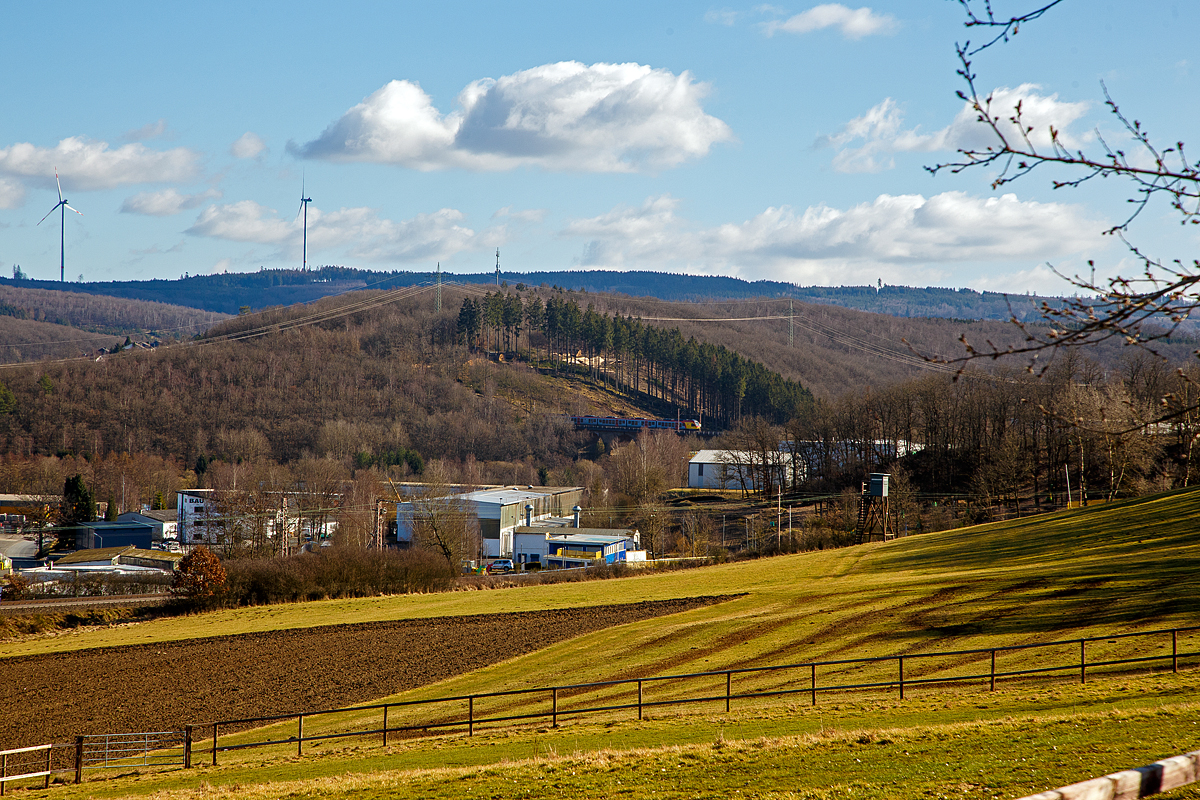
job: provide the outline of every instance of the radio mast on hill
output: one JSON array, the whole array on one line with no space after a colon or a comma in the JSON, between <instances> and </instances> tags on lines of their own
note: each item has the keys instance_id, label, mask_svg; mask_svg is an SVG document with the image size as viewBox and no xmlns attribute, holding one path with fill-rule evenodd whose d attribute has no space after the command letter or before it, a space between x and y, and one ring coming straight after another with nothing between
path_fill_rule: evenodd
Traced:
<instances>
[{"instance_id":1,"label":"radio mast on hill","mask_svg":"<svg viewBox=\"0 0 1200 800\"><path fill-rule=\"evenodd\" d=\"M498 289L500 285L500 250L501 249L497 248L496 253L496 285Z\"/></svg>"}]
</instances>

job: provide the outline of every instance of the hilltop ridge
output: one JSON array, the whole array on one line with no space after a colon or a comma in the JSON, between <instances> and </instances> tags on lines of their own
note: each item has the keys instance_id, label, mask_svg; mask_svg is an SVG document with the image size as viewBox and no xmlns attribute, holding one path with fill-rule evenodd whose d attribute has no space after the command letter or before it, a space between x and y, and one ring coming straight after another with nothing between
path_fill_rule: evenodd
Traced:
<instances>
[{"instance_id":1,"label":"hilltop ridge","mask_svg":"<svg viewBox=\"0 0 1200 800\"><path fill-rule=\"evenodd\" d=\"M1039 319L1041 303L1056 304L1061 298L935 287L879 286L801 286L787 282L767 280L749 281L737 277L692 275L654 271L568 270L500 274L503 284L554 287L578 291L610 293L672 301L696 302L761 298L790 299L904 317L931 317L970 320L1006 320L1013 316L1026 321ZM257 272L185 276L172 280L69 283L0 278L0 285L75 292L162 302L234 315L244 306L254 310L270 306L295 304L358 289L390 289L436 282L437 273L424 271L375 271L328 265L314 270L261 270ZM448 283L494 284L495 272L466 273L442 272L441 280Z\"/></svg>"}]
</instances>

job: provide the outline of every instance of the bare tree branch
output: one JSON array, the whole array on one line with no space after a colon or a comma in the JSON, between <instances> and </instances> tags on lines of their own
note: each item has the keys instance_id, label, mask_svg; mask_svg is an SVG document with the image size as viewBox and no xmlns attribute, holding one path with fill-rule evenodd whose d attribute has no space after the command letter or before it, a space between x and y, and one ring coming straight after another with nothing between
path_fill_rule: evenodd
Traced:
<instances>
[{"instance_id":1,"label":"bare tree branch","mask_svg":"<svg viewBox=\"0 0 1200 800\"><path fill-rule=\"evenodd\" d=\"M982 16L976 14L971 0L957 0L969 18L964 26L968 28L976 27L991 28L1000 30L993 39L967 53L973 55L1001 41L1007 42L1010 36L1015 36L1019 31L1020 24L1039 18L1050 9L1059 4L1063 0L1054 0L1033 11L1004 20L996 19L990 0L984 0L984 11Z\"/></svg>"},{"instance_id":2,"label":"bare tree branch","mask_svg":"<svg viewBox=\"0 0 1200 800\"><path fill-rule=\"evenodd\" d=\"M1152 344L1177 334L1181 325L1200 307L1200 260L1163 263L1129 240L1130 226L1151 201L1162 196L1181 217L1181 224L1200 224L1200 162L1188 162L1183 141L1164 147L1154 143L1142 123L1125 115L1102 82L1105 105L1134 143L1133 153L1112 145L1097 130L1098 154L1067 146L1059 130L1049 124L1044 142L1018 101L1012 109L996 109L993 95L981 93L971 58L979 52L1016 34L1021 23L1038 19L1063 0L1054 0L1026 13L1005 18L996 16L991 0L984 0L982 13L975 0L957 0L967 16L965 25L999 32L981 46L955 45L961 65L957 73L967 86L956 94L974 110L977 120L992 133L992 143L984 147L959 149L959 159L926 168L933 176L944 170L954 174L980 168L1000 170L991 183L993 190L1025 177L1037 168L1062 170L1076 174L1050 178L1053 189L1079 188L1096 178L1128 180L1132 213L1103 233L1118 237L1141 266L1141 275L1122 275L1100 282L1095 277L1095 261L1089 261L1091 276L1066 276L1050 264L1049 268L1073 285L1082 296L1042 305L1043 326L1025 323L1014 314L1009 319L1026 336L1024 345L1000 348L988 341L980 346L961 338L966 354L954 359L927 358L932 361L964 367L975 360L1025 355L1029 372L1044 373L1056 352L1115 339L1158 355ZM1175 417L1199 406L1171 407Z\"/></svg>"}]
</instances>

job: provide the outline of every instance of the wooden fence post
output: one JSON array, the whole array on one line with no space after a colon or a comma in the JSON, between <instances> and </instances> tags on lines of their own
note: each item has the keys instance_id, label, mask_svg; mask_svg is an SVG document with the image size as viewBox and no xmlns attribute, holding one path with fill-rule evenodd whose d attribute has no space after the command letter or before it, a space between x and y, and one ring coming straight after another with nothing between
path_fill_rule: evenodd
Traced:
<instances>
[{"instance_id":1,"label":"wooden fence post","mask_svg":"<svg viewBox=\"0 0 1200 800\"><path fill-rule=\"evenodd\" d=\"M996 649L991 649L991 666L990 687L990 691L995 691L996 673Z\"/></svg>"},{"instance_id":2,"label":"wooden fence post","mask_svg":"<svg viewBox=\"0 0 1200 800\"><path fill-rule=\"evenodd\" d=\"M76 736L76 783L83 783L83 736Z\"/></svg>"},{"instance_id":3,"label":"wooden fence post","mask_svg":"<svg viewBox=\"0 0 1200 800\"><path fill-rule=\"evenodd\" d=\"M474 695L468 697L468 730L469 736L473 736L473 709Z\"/></svg>"},{"instance_id":4,"label":"wooden fence post","mask_svg":"<svg viewBox=\"0 0 1200 800\"><path fill-rule=\"evenodd\" d=\"M184 757L184 769L190 769L192 765L193 726L188 724L185 728Z\"/></svg>"},{"instance_id":5,"label":"wooden fence post","mask_svg":"<svg viewBox=\"0 0 1200 800\"><path fill-rule=\"evenodd\" d=\"M53 744L52 746L47 747L46 754L46 763L45 768L46 772L43 789L48 789L50 785L50 774L52 763Z\"/></svg>"},{"instance_id":6,"label":"wooden fence post","mask_svg":"<svg viewBox=\"0 0 1200 800\"><path fill-rule=\"evenodd\" d=\"M810 665L811 667L811 705L816 706L816 664L814 663Z\"/></svg>"},{"instance_id":7,"label":"wooden fence post","mask_svg":"<svg viewBox=\"0 0 1200 800\"><path fill-rule=\"evenodd\" d=\"M386 747L388 743L388 714L389 706L385 703L383 714L383 745Z\"/></svg>"},{"instance_id":8,"label":"wooden fence post","mask_svg":"<svg viewBox=\"0 0 1200 800\"><path fill-rule=\"evenodd\" d=\"M557 687L552 689L552 727L557 728L557 718L558 712L557 705Z\"/></svg>"},{"instance_id":9,"label":"wooden fence post","mask_svg":"<svg viewBox=\"0 0 1200 800\"><path fill-rule=\"evenodd\" d=\"M303 731L303 727L304 715L301 713L298 717L297 751L297 755L302 757Z\"/></svg>"},{"instance_id":10,"label":"wooden fence post","mask_svg":"<svg viewBox=\"0 0 1200 800\"><path fill-rule=\"evenodd\" d=\"M213 724L212 747L212 765L217 766L218 738L219 725L215 723Z\"/></svg>"},{"instance_id":11,"label":"wooden fence post","mask_svg":"<svg viewBox=\"0 0 1200 800\"><path fill-rule=\"evenodd\" d=\"M7 776L7 752L0 757L0 797L4 796L6 783L5 779Z\"/></svg>"},{"instance_id":12,"label":"wooden fence post","mask_svg":"<svg viewBox=\"0 0 1200 800\"><path fill-rule=\"evenodd\" d=\"M1177 636L1177 629L1172 629L1172 669L1173 673L1178 673L1178 659Z\"/></svg>"},{"instance_id":13,"label":"wooden fence post","mask_svg":"<svg viewBox=\"0 0 1200 800\"><path fill-rule=\"evenodd\" d=\"M1080 639L1080 670L1081 684L1086 682L1086 652L1085 647L1086 639Z\"/></svg>"},{"instance_id":14,"label":"wooden fence post","mask_svg":"<svg viewBox=\"0 0 1200 800\"><path fill-rule=\"evenodd\" d=\"M727 681L726 682L726 693L725 704L727 714L730 710L731 688L731 671L727 671L726 674Z\"/></svg>"},{"instance_id":15,"label":"wooden fence post","mask_svg":"<svg viewBox=\"0 0 1200 800\"><path fill-rule=\"evenodd\" d=\"M638 680L637 684L638 688L638 717L639 721L643 719L643 684L642 680Z\"/></svg>"}]
</instances>

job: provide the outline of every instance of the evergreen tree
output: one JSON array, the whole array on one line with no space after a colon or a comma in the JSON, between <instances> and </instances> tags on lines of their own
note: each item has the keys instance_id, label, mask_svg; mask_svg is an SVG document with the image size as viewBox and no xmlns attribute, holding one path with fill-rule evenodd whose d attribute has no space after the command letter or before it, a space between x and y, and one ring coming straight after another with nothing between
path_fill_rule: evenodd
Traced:
<instances>
[{"instance_id":1,"label":"evergreen tree","mask_svg":"<svg viewBox=\"0 0 1200 800\"><path fill-rule=\"evenodd\" d=\"M0 382L0 415L9 414L15 412L17 407L17 401L15 396L11 389L2 382Z\"/></svg>"},{"instance_id":2,"label":"evergreen tree","mask_svg":"<svg viewBox=\"0 0 1200 800\"><path fill-rule=\"evenodd\" d=\"M72 550L75 546L79 523L96 520L96 506L91 492L80 474L65 480L62 500L57 522L58 530L59 547Z\"/></svg>"}]
</instances>

